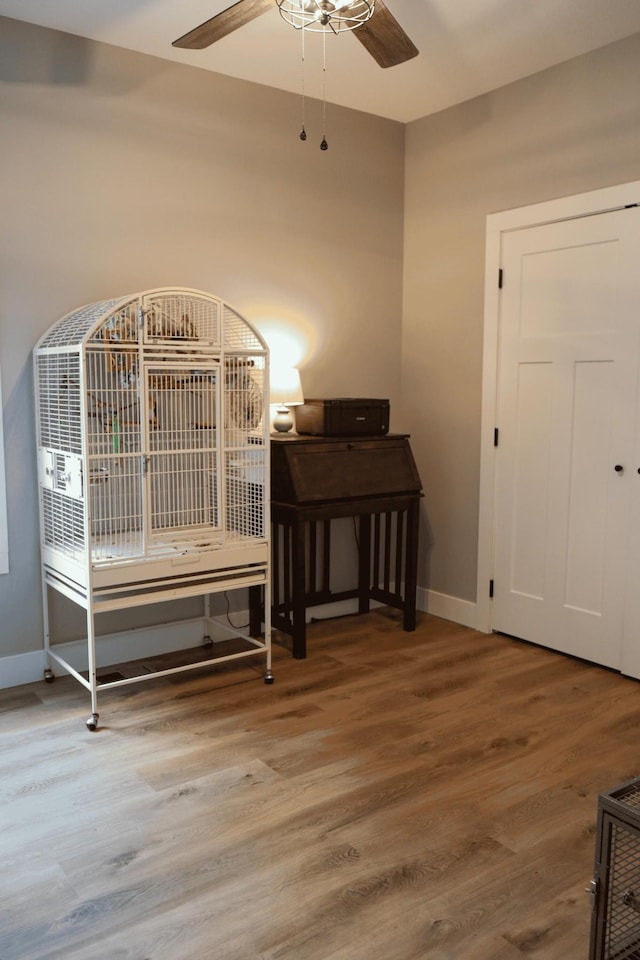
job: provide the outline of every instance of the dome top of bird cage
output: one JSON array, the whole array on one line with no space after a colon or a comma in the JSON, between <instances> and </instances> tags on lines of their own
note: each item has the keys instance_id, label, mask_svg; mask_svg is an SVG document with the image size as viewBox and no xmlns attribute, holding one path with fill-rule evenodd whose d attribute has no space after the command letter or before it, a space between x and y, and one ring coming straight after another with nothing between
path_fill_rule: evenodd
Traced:
<instances>
[{"instance_id":1,"label":"dome top of bird cage","mask_svg":"<svg viewBox=\"0 0 640 960\"><path fill-rule=\"evenodd\" d=\"M254 327L226 302L206 292L187 288L164 287L84 305L70 312L52 325L37 344L37 349L68 347L73 348L94 341L109 341L116 348L132 348L141 341L151 349L175 348L188 350L191 354L207 350L264 352L267 344Z\"/></svg>"}]
</instances>

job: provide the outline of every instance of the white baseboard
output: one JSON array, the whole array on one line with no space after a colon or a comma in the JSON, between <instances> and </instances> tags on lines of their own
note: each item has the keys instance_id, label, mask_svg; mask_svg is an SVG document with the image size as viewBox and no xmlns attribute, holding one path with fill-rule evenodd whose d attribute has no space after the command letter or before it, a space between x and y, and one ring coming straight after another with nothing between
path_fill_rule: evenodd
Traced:
<instances>
[{"instance_id":1,"label":"white baseboard","mask_svg":"<svg viewBox=\"0 0 640 960\"><path fill-rule=\"evenodd\" d=\"M45 667L45 658L44 649L0 658L0 689L5 689L13 687L43 679L43 674Z\"/></svg>"},{"instance_id":2,"label":"white baseboard","mask_svg":"<svg viewBox=\"0 0 640 960\"><path fill-rule=\"evenodd\" d=\"M202 644L203 632L203 624L202 617L192 620L153 626L99 637L96 643L96 666L100 669L116 664L191 648ZM73 642L57 644L53 649L77 671L86 671L88 667L88 652L86 639ZM64 672L54 661L50 665L55 673Z\"/></svg>"},{"instance_id":3,"label":"white baseboard","mask_svg":"<svg viewBox=\"0 0 640 960\"><path fill-rule=\"evenodd\" d=\"M419 588L417 592L417 605L418 609L433 615L474 629L479 629L477 603L433 591Z\"/></svg>"},{"instance_id":4,"label":"white baseboard","mask_svg":"<svg viewBox=\"0 0 640 960\"><path fill-rule=\"evenodd\" d=\"M305 612L306 623L327 619L350 615L357 614L358 610L358 601L355 597L347 600L343 600L307 608ZM384 605L374 600L369 602L371 610Z\"/></svg>"},{"instance_id":5,"label":"white baseboard","mask_svg":"<svg viewBox=\"0 0 640 960\"><path fill-rule=\"evenodd\" d=\"M102 668L113 664L127 662L132 656L132 642L135 637L135 659L192 648L202 642L203 624L201 617L190 621L166 624L100 637L96 653L98 667ZM420 587L417 592L417 606L420 611L476 629L482 629L477 626L477 604ZM0 658L0 690L41 680L47 664L44 649ZM307 621L325 619L357 613L358 607L357 598L309 608L307 612ZM76 641L55 646L57 651L77 670L85 670L87 663L87 641ZM232 619L237 623L247 623L248 611L236 611ZM372 600L371 608L382 605ZM222 634L211 639L222 639ZM54 672L62 669L55 665ZM223 622L225 618L216 618Z\"/></svg>"},{"instance_id":6,"label":"white baseboard","mask_svg":"<svg viewBox=\"0 0 640 960\"><path fill-rule=\"evenodd\" d=\"M477 630L478 612L476 603L422 588L418 588L417 593L416 604L418 610ZM357 613L358 607L358 599L352 599L310 608L306 611L306 622ZM370 601L372 609L384 605L374 601Z\"/></svg>"},{"instance_id":7,"label":"white baseboard","mask_svg":"<svg viewBox=\"0 0 640 960\"><path fill-rule=\"evenodd\" d=\"M115 634L100 636L96 644L96 659L98 669L115 664L192 648L202 644L204 625L202 617L191 620L152 626ZM55 674L64 675L64 669L46 656L44 650L7 657L0 659L0 689L43 680L44 670L48 665ZM54 645L54 649L75 669L81 672L87 669L88 652L86 639ZM233 621L246 624L249 612L239 611L233 613ZM226 637L222 629L210 638L215 642ZM223 623L224 617L216 618Z\"/></svg>"}]
</instances>

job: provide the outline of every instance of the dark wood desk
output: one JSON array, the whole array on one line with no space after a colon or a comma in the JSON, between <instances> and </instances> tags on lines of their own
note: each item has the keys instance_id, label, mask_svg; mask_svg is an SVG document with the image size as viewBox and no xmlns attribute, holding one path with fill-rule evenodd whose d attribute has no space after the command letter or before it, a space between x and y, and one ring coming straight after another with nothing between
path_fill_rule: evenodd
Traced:
<instances>
[{"instance_id":1,"label":"dark wood desk","mask_svg":"<svg viewBox=\"0 0 640 960\"><path fill-rule=\"evenodd\" d=\"M372 599L403 611L403 628L408 631L415 630L419 512L421 484L407 435L389 435L378 438L326 438L285 434L271 438L272 603L272 625L292 637L292 655L300 660L306 656L306 608L345 599L358 598L358 613L368 612ZM337 592L331 590L331 521L353 517L357 532L358 558L357 587ZM255 628L258 616L255 590L250 604Z\"/></svg>"}]
</instances>

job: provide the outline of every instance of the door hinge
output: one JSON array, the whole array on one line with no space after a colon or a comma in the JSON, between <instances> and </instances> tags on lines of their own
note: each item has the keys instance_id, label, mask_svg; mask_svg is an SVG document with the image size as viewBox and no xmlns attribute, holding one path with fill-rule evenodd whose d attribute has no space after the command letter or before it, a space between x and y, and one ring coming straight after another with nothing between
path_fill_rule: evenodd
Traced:
<instances>
[{"instance_id":1,"label":"door hinge","mask_svg":"<svg viewBox=\"0 0 640 960\"><path fill-rule=\"evenodd\" d=\"M498 288L502 290L503 284L503 269L499 267L498 274Z\"/></svg>"},{"instance_id":2,"label":"door hinge","mask_svg":"<svg viewBox=\"0 0 640 960\"><path fill-rule=\"evenodd\" d=\"M494 428L494 447L498 447L499 443L499 428L495 427L497 428Z\"/></svg>"},{"instance_id":3,"label":"door hinge","mask_svg":"<svg viewBox=\"0 0 640 960\"><path fill-rule=\"evenodd\" d=\"M489 585L489 597L492 598L494 597L494 581L495 580L491 579Z\"/></svg>"}]
</instances>

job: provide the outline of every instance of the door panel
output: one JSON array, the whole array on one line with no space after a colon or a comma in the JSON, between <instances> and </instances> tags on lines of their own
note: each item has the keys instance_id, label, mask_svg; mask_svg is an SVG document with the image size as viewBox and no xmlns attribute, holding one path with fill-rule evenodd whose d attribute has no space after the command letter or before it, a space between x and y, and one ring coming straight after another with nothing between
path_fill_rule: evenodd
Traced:
<instances>
[{"instance_id":1,"label":"door panel","mask_svg":"<svg viewBox=\"0 0 640 960\"><path fill-rule=\"evenodd\" d=\"M522 337L558 337L591 333L609 332L612 328L610 283L616 280L618 275L619 238L606 237L599 240L565 247L522 251L522 306L520 332ZM557 226L537 228L547 234L556 230ZM584 283L588 277L592 283Z\"/></svg>"},{"instance_id":2,"label":"door panel","mask_svg":"<svg viewBox=\"0 0 640 960\"><path fill-rule=\"evenodd\" d=\"M609 471L608 441L611 430L611 412L614 387L613 377L614 363L606 362L576 363L574 381L572 439L569 485L566 556L560 558L561 567L557 574L561 576L563 565L566 569L564 605L569 608L602 615L604 573L603 564L606 552L607 490Z\"/></svg>"},{"instance_id":3,"label":"door panel","mask_svg":"<svg viewBox=\"0 0 640 960\"><path fill-rule=\"evenodd\" d=\"M496 457L494 629L616 668L622 661L624 586L628 542L631 470L615 472L615 465L629 463L633 448L639 336L636 308L640 291L635 263L640 221L635 210L626 210L515 231L504 236L502 259L504 282L501 302L498 401L499 446Z\"/></svg>"},{"instance_id":4,"label":"door panel","mask_svg":"<svg viewBox=\"0 0 640 960\"><path fill-rule=\"evenodd\" d=\"M516 423L517 429L513 437L515 461L512 468L514 485L513 495L510 579L510 589L517 594L538 601L543 600L545 589L545 537L539 535L540 527L547 528L547 480L550 467L548 443L552 411L551 397L552 367L550 363L530 363L520 365L518 370Z\"/></svg>"}]
</instances>

